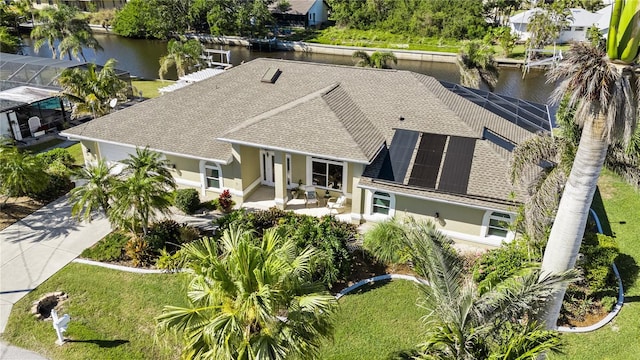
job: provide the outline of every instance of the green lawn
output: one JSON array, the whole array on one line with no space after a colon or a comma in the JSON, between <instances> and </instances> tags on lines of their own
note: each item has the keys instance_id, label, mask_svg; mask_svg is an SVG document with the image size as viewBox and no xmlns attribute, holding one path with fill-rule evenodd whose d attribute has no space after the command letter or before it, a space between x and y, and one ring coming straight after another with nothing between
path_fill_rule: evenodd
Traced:
<instances>
[{"instance_id":1,"label":"green lawn","mask_svg":"<svg viewBox=\"0 0 640 360\"><path fill-rule=\"evenodd\" d=\"M131 82L134 89L134 96L139 96L139 91L142 91L143 97L148 98L154 98L160 95L157 89L171 85L175 81L165 80L132 80Z\"/></svg>"},{"instance_id":2,"label":"green lawn","mask_svg":"<svg viewBox=\"0 0 640 360\"><path fill-rule=\"evenodd\" d=\"M67 148L67 149L71 155L72 155L75 160L74 164L79 166L83 166L84 164L84 159L82 151L81 145L79 142L75 144Z\"/></svg>"},{"instance_id":3,"label":"green lawn","mask_svg":"<svg viewBox=\"0 0 640 360\"><path fill-rule=\"evenodd\" d=\"M322 350L321 359L336 359L363 360L388 359L391 354L404 350L414 349L420 342L423 331L420 319L426 312L415 305L420 292L412 281L396 280L389 282L382 282L364 286L340 299L340 305L337 318L334 341L326 345Z\"/></svg>"},{"instance_id":4,"label":"green lawn","mask_svg":"<svg viewBox=\"0 0 640 360\"><path fill-rule=\"evenodd\" d=\"M50 359L179 359L180 348L174 336L168 334L160 337L156 337L154 317L160 314L164 304L184 305L185 294L181 275L155 274L135 274L117 271L87 265L71 263L16 304L13 308L3 339L15 345L35 351ZM30 313L31 303L44 294L53 291L63 291L69 294L69 300L63 304L63 308L60 314L69 313L71 320L66 336L74 341L60 347L54 344L56 336L50 322L37 321Z\"/></svg>"},{"instance_id":5,"label":"green lawn","mask_svg":"<svg viewBox=\"0 0 640 360\"><path fill-rule=\"evenodd\" d=\"M603 223L603 229L606 234L615 236L618 241L621 255L616 261L622 276L626 295L625 303L619 315L609 324L597 331L585 334L568 334L562 335L566 345L564 356L553 356L552 359L637 359L640 353L640 280L638 280L638 263L640 263L640 194L618 177L605 170L602 175L599 182L599 191L594 200L594 207Z\"/></svg>"}]
</instances>

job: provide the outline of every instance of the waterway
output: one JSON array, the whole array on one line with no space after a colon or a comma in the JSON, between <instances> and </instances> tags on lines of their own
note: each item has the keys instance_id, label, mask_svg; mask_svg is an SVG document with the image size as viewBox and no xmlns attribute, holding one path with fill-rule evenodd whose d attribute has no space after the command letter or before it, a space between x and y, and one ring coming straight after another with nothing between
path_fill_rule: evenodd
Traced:
<instances>
[{"instance_id":1,"label":"waterway","mask_svg":"<svg viewBox=\"0 0 640 360\"><path fill-rule=\"evenodd\" d=\"M103 64L110 58L115 58L118 62L117 67L141 78L154 79L158 78L159 58L166 53L166 42L157 40L131 39L109 34L95 34L96 38L104 50L96 53L88 49L84 52L88 61ZM502 67L499 79L495 92L510 96L540 103L547 103L550 94L554 87L554 84L547 84L544 72L539 70L533 70L523 79L521 69ZM235 65L260 57L264 57L346 65L354 65L351 57L311 53L278 51L272 52L261 52L238 46L222 48L231 50L231 63ZM441 80L458 83L459 77L457 65L449 63L426 62L399 60L395 68L412 71L432 76ZM25 36L22 42L26 45L23 50L23 54L45 57L51 57L51 53L46 45L35 52L32 40ZM166 79L176 79L176 74L174 69L165 75Z\"/></svg>"}]
</instances>

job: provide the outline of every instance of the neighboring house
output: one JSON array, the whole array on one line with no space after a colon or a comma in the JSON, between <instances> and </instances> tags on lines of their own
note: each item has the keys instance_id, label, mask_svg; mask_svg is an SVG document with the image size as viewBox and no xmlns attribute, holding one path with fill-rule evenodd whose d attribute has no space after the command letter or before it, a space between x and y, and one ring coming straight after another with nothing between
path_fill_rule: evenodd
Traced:
<instances>
[{"instance_id":1,"label":"neighboring house","mask_svg":"<svg viewBox=\"0 0 640 360\"><path fill-rule=\"evenodd\" d=\"M572 15L567 19L570 24L562 29L556 42L560 44L567 43L573 41L587 41L587 31L591 26L596 25L600 29L601 33L605 34L609 26L611 10L611 5L595 13L590 12L586 10L576 8L570 9ZM531 17L542 9L537 8L521 12L509 18L509 25L513 33L520 37L520 41L525 41L529 39L531 35L527 28Z\"/></svg>"},{"instance_id":2,"label":"neighboring house","mask_svg":"<svg viewBox=\"0 0 640 360\"><path fill-rule=\"evenodd\" d=\"M41 9L50 6L54 6L60 3L68 6L72 6L76 7L82 11L87 11L107 9L117 9L121 8L126 4L127 0L32 0L33 7L37 9ZM93 5L93 9L91 8Z\"/></svg>"},{"instance_id":3,"label":"neighboring house","mask_svg":"<svg viewBox=\"0 0 640 360\"><path fill-rule=\"evenodd\" d=\"M515 236L507 226L515 217L516 207L523 201L525 189L511 187L509 180L510 152L514 146L539 131L550 131L550 120L546 106L438 81L432 77L407 71L375 69L268 59L257 59L181 89L105 116L65 131L62 135L81 141L86 161L95 161L99 156L115 162L124 159L138 147L148 147L165 155L172 165L177 184L199 188L203 197L213 197L228 188L238 204L246 203L258 187L272 191L274 207L286 208L291 190L301 184L315 186L318 192L347 196L352 222L375 221L394 217L412 216L434 220L444 232L459 240L496 245Z\"/></svg>"},{"instance_id":4,"label":"neighboring house","mask_svg":"<svg viewBox=\"0 0 640 360\"><path fill-rule=\"evenodd\" d=\"M325 0L289 0L285 2L289 4L289 6L286 11L282 12L279 7L280 1L276 1L269 6L270 11L280 26L316 27L317 27L327 22L330 7Z\"/></svg>"}]
</instances>

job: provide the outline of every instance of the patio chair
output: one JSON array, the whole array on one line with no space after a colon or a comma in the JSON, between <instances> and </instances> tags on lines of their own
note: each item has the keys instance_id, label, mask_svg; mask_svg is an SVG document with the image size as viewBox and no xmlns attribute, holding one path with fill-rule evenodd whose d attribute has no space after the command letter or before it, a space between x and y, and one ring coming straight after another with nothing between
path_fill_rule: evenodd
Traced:
<instances>
[{"instance_id":1,"label":"patio chair","mask_svg":"<svg viewBox=\"0 0 640 360\"><path fill-rule=\"evenodd\" d=\"M318 207L319 202L317 194L315 190L315 187L311 186L307 186L305 189L305 208L306 208L308 204L314 204Z\"/></svg>"},{"instance_id":2,"label":"patio chair","mask_svg":"<svg viewBox=\"0 0 640 360\"><path fill-rule=\"evenodd\" d=\"M327 208L329 208L331 214L334 209L338 215L340 213L344 210L346 201L346 196L342 195L337 198L337 199L333 198L329 198L327 201Z\"/></svg>"}]
</instances>

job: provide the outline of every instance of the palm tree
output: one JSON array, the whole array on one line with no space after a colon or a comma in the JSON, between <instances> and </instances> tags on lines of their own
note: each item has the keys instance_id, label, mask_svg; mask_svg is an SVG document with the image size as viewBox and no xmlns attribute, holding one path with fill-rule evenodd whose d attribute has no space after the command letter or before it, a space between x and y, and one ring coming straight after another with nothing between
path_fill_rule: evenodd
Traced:
<instances>
[{"instance_id":1,"label":"palm tree","mask_svg":"<svg viewBox=\"0 0 640 360\"><path fill-rule=\"evenodd\" d=\"M574 273L544 277L538 282L539 272L533 268L522 269L518 274L491 287L479 289L463 271L461 259L451 246L452 241L436 229L432 223L410 221L403 226L404 236L392 238L394 248L404 248L403 253L409 253L416 272L429 282L419 286L423 294L418 304L428 312L424 317L426 332L418 359L532 359L546 351L558 351L560 343L556 332L545 330L535 319L535 315L552 296L558 285L572 280Z\"/></svg>"},{"instance_id":2,"label":"palm tree","mask_svg":"<svg viewBox=\"0 0 640 360\"><path fill-rule=\"evenodd\" d=\"M203 64L202 60L200 57L204 49L203 45L196 39L191 39L187 41L172 39L167 43L167 54L161 57L159 61L160 65L159 74L161 80L171 66L175 66L176 68L178 77L184 76L191 69Z\"/></svg>"},{"instance_id":3,"label":"palm tree","mask_svg":"<svg viewBox=\"0 0 640 360\"><path fill-rule=\"evenodd\" d=\"M36 51L46 43L51 51L53 58L58 58L63 59L66 54L70 59L74 58L86 60L83 53L82 48L86 47L95 51L103 49L93 35L88 23L87 19L79 17L79 13L77 8L59 4L56 8L52 7L46 8L39 13L39 17L40 23L34 27L31 33L31 38L35 40L34 47ZM58 47L54 46L56 42L59 42Z\"/></svg>"},{"instance_id":4,"label":"palm tree","mask_svg":"<svg viewBox=\"0 0 640 360\"><path fill-rule=\"evenodd\" d=\"M480 88L480 83L486 84L490 91L494 90L498 80L499 73L497 65L493 57L494 51L490 45L480 41L467 41L463 43L456 59L460 74L460 81L463 86L475 88Z\"/></svg>"},{"instance_id":5,"label":"palm tree","mask_svg":"<svg viewBox=\"0 0 640 360\"><path fill-rule=\"evenodd\" d=\"M353 59L357 60L356 66L361 67L369 67L383 69L391 69L389 62L394 62L392 63L397 64L397 59L395 55L391 52L386 51L382 52L377 51L372 53L370 57L367 52L363 51L355 51L352 55Z\"/></svg>"},{"instance_id":6,"label":"palm tree","mask_svg":"<svg viewBox=\"0 0 640 360\"><path fill-rule=\"evenodd\" d=\"M554 95L557 100L568 95L569 106L576 106L576 121L583 129L574 162L562 195L543 258L542 274L558 274L574 267L585 229L590 207L609 144L631 138L635 130L638 99L638 86L634 66L638 58L640 23L636 20L640 12L640 1L626 2L617 0L613 8L606 53L587 44L574 44L568 57L550 72L550 81L561 80ZM557 294L544 315L547 328L554 328L561 308L565 289Z\"/></svg>"},{"instance_id":7,"label":"palm tree","mask_svg":"<svg viewBox=\"0 0 640 360\"><path fill-rule=\"evenodd\" d=\"M43 190L47 187L49 179L45 171L45 166L39 158L35 156L21 151L16 147L4 141L0 146L0 194L5 197L0 207L3 207L11 196L19 196L31 193L36 193Z\"/></svg>"},{"instance_id":8,"label":"palm tree","mask_svg":"<svg viewBox=\"0 0 640 360\"><path fill-rule=\"evenodd\" d=\"M170 192L176 188L175 181L168 169L168 161L161 159L161 154L150 151L147 147L143 149L137 148L135 154L121 162L126 166L121 175L122 180L115 182L112 193L113 201L108 214L110 220L116 227L126 229L135 235L140 229L145 236L150 224L158 215L168 214L171 205Z\"/></svg>"},{"instance_id":9,"label":"palm tree","mask_svg":"<svg viewBox=\"0 0 640 360\"><path fill-rule=\"evenodd\" d=\"M580 139L579 127L574 122L574 110L567 107L566 101L562 101L556 114L556 121L559 126L554 132L553 136L546 134L538 134L522 143L514 149L511 164L511 183L516 184L522 182L528 185L529 193L524 205L524 227L529 238L544 246L548 237L548 232L552 225L564 186L569 175ZM632 146L626 150L619 144L611 144L607 153L604 166L622 177L632 186L640 189L640 149ZM635 139L640 139L640 129L636 129ZM526 174L531 174L531 169L536 175L532 178L528 178Z\"/></svg>"},{"instance_id":10,"label":"palm tree","mask_svg":"<svg viewBox=\"0 0 640 360\"><path fill-rule=\"evenodd\" d=\"M185 343L183 357L193 359L247 360L252 359L317 359L321 342L330 337L333 328L331 319L336 307L336 300L324 290L322 284L310 281L310 265L317 252L309 247L299 253L293 240L280 237L275 229L266 230L261 240L252 239L252 233L235 226L224 232L219 243L208 237L193 243L186 244L181 251L186 259L190 281L188 289L189 307L165 306L162 314L158 318L158 327L163 330L171 330L182 334Z\"/></svg>"},{"instance_id":11,"label":"palm tree","mask_svg":"<svg viewBox=\"0 0 640 360\"><path fill-rule=\"evenodd\" d=\"M75 58L77 59L81 59L86 63L86 58L83 51L85 47L95 51L102 50L101 46L95 38L87 21L83 19L74 18L69 22L67 27L65 30L65 35L58 45L60 58L61 60L66 52L69 59Z\"/></svg>"},{"instance_id":12,"label":"palm tree","mask_svg":"<svg viewBox=\"0 0 640 360\"><path fill-rule=\"evenodd\" d=\"M115 71L116 59L109 59L99 72L95 64L88 64L86 70L81 68L65 69L58 78L58 82L62 88L62 96L64 96L74 103L72 112L72 116L77 117L86 114L91 114L96 117L108 114L111 109L108 102L113 99L126 100L128 89L128 84L119 78Z\"/></svg>"},{"instance_id":13,"label":"palm tree","mask_svg":"<svg viewBox=\"0 0 640 360\"><path fill-rule=\"evenodd\" d=\"M76 218L91 221L91 212L100 209L107 216L109 209L109 204L111 193L116 181L115 175L112 174L113 167L108 165L104 159L99 159L96 163L83 168L78 172L77 177L86 181L86 183L73 189L70 194L70 201L72 205L72 215L78 217Z\"/></svg>"}]
</instances>

